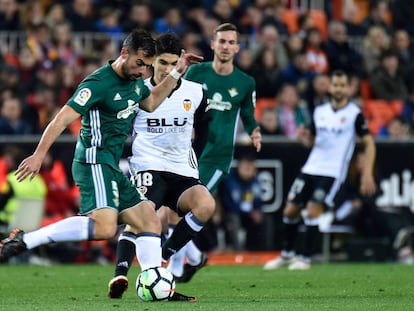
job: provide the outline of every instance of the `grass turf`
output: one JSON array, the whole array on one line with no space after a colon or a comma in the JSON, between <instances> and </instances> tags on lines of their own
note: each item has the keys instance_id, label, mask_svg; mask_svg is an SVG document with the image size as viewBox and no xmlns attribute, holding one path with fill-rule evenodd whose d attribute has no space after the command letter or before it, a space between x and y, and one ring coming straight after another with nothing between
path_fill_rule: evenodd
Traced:
<instances>
[{"instance_id":1,"label":"grass turf","mask_svg":"<svg viewBox=\"0 0 414 311\"><path fill-rule=\"evenodd\" d=\"M261 266L208 266L199 271L190 283L177 285L177 291L190 295L195 295L198 299L197 303L179 302L142 302L137 298L134 288L138 268L134 267L129 276L130 287L121 300L111 300L106 297L107 284L113 273L113 266L83 265L58 265L46 267L17 265L0 265L0 310L84 310L88 311L121 310L142 310L146 311L159 310L212 310L216 311L235 310L263 311L272 310L414 310L414 278L413 267L393 264L348 264L313 265L310 271L289 271L285 268L273 271L263 271Z\"/></svg>"}]
</instances>

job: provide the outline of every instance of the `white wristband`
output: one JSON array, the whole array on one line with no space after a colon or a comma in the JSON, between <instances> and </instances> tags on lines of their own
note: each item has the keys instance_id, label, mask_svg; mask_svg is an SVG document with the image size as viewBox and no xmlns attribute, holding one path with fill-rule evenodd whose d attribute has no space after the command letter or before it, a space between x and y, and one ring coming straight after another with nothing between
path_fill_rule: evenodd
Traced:
<instances>
[{"instance_id":1,"label":"white wristband","mask_svg":"<svg viewBox=\"0 0 414 311\"><path fill-rule=\"evenodd\" d=\"M181 75L181 73L179 73L175 68L171 70L169 74L173 78L176 80L180 79Z\"/></svg>"}]
</instances>

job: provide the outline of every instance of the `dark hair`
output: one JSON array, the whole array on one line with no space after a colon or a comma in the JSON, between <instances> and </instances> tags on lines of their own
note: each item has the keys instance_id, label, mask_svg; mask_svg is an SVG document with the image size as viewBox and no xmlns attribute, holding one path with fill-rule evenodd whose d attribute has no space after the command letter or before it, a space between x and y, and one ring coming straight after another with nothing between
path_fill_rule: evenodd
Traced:
<instances>
[{"instance_id":1,"label":"dark hair","mask_svg":"<svg viewBox=\"0 0 414 311\"><path fill-rule=\"evenodd\" d=\"M239 35L238 29L236 28L238 27L231 23L223 23L216 27L214 31L214 38L218 32L229 31L234 31Z\"/></svg>"},{"instance_id":2,"label":"dark hair","mask_svg":"<svg viewBox=\"0 0 414 311\"><path fill-rule=\"evenodd\" d=\"M179 37L173 33L170 32L159 35L156 39L155 41L156 49L156 55L160 55L164 53L167 53L176 55L180 56L182 47L181 41Z\"/></svg>"},{"instance_id":3,"label":"dark hair","mask_svg":"<svg viewBox=\"0 0 414 311\"><path fill-rule=\"evenodd\" d=\"M341 70L334 70L331 74L331 78L336 77L343 77L343 76L347 78L348 82L350 78L349 76L345 71Z\"/></svg>"},{"instance_id":4,"label":"dark hair","mask_svg":"<svg viewBox=\"0 0 414 311\"><path fill-rule=\"evenodd\" d=\"M128 53L135 53L139 50L143 51L144 57L153 57L155 54L155 41L149 32L143 29L135 29L126 37L123 43L123 48L127 49Z\"/></svg>"}]
</instances>

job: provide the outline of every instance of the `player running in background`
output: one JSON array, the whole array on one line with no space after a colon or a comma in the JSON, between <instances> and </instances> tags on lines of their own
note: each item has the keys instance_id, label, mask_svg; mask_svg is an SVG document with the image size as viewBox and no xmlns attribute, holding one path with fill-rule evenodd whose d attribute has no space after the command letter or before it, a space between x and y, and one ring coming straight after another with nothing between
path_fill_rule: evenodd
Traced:
<instances>
[{"instance_id":1,"label":"player running in background","mask_svg":"<svg viewBox=\"0 0 414 311\"><path fill-rule=\"evenodd\" d=\"M207 142L199 158L200 181L207 186L211 193L215 193L220 182L229 171L233 156L238 122L241 116L245 130L249 133L255 148L259 152L261 148L261 137L260 130L254 117L254 111L256 100L255 79L243 72L234 65L234 55L240 51L240 45L238 40L239 34L236 26L229 23L223 23L216 28L211 43L211 47L214 52L213 61L190 66L185 75L186 79L201 83L208 96L208 108L212 113L212 119L209 123ZM175 276L180 276L176 281L188 282L197 270L207 262L207 256L201 252L194 242L190 241L187 245L171 257L168 268ZM183 267L185 255L187 258L187 262Z\"/></svg>"},{"instance_id":2,"label":"player running in background","mask_svg":"<svg viewBox=\"0 0 414 311\"><path fill-rule=\"evenodd\" d=\"M81 116L82 126L76 147L72 167L73 177L80 190L80 216L69 217L35 231L26 233L17 229L0 243L0 261L5 261L10 257L37 246L54 242L78 241L111 239L116 233L119 220L138 229L135 241L137 254L142 270L161 265L160 235L161 231L160 221L155 212L154 203L146 199L144 195L139 193L119 168L119 161L134 118L139 108L148 111L155 110L177 85L178 79L191 63L200 61L201 58L193 54L182 53L172 73L151 91L145 86L142 76L153 61L155 53L155 41L147 31L135 30L125 38L118 59L109 62L85 78L79 85L73 95L46 128L34 153L22 161L16 172L17 179L21 181L27 178L31 179L39 172L43 160L48 150L66 127ZM189 297L176 293L171 300L194 300L194 297Z\"/></svg>"},{"instance_id":3,"label":"player running in background","mask_svg":"<svg viewBox=\"0 0 414 311\"><path fill-rule=\"evenodd\" d=\"M176 227L174 232L164 246L169 248L168 253L181 248L199 232L214 213L215 205L214 199L206 187L200 183L196 156L193 149L192 136L194 127L195 138L194 145L201 149L204 144L210 113L206 112L207 100L201 84L183 79L179 79L176 87L154 112L139 111L134 121L132 151L130 162L132 178L139 192L155 203L156 211L162 206L167 206L178 215L183 217ZM109 284L109 297L114 298L120 298L128 286L128 280L126 276L134 258L136 237L139 230L128 224L120 236L118 241L115 275ZM156 40L156 56L153 66L154 72L153 77L145 80L145 84L151 89L160 84L176 66L181 52L181 43L178 37L170 33L166 33L159 36Z\"/></svg>"},{"instance_id":4,"label":"player running in background","mask_svg":"<svg viewBox=\"0 0 414 311\"><path fill-rule=\"evenodd\" d=\"M349 89L349 77L343 71L334 71L331 76L331 84L330 89L331 101L317 107L314 112L312 125L310 130L302 127L299 133L299 138L304 145L312 148L307 160L292 185L288 195L283 218L284 232L281 256L267 262L264 266L265 270L276 269L288 264L290 270L306 270L310 268L313 242L317 239L319 221L319 217L326 209L331 210L333 206L333 201L336 194L346 177L350 160L356 144L356 136L360 136L365 147L366 165L361 177L361 195L371 195L375 193L376 189L373 172L376 150L374 141L369 132L366 122L360 109L356 104L348 99ZM299 257L295 256L295 247L302 208L306 209L307 215L304 219L306 229L305 233L303 253Z\"/></svg>"}]
</instances>

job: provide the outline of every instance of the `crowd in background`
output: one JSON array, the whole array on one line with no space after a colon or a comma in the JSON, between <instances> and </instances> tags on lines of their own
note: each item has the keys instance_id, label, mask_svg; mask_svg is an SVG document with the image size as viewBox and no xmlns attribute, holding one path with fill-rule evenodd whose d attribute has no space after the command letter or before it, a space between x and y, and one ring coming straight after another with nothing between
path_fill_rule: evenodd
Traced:
<instances>
[{"instance_id":1,"label":"crowd in background","mask_svg":"<svg viewBox=\"0 0 414 311\"><path fill-rule=\"evenodd\" d=\"M146 29L155 34L171 31L179 35L186 50L203 55L206 62L213 57L209 42L214 28L224 22L230 22L238 26L241 36L241 49L237 56L237 66L255 78L257 90L257 106L255 116L266 136L276 135L295 139L298 126L310 124L313 108L329 99L329 73L339 68L351 75L351 99L358 103L366 116L371 132L378 137L409 138L414 132L414 46L411 41L414 31L414 0L375 0L369 1L343 0L338 10L333 1L322 1L322 7L303 6L297 7L293 3L313 1L268 0L187 0L175 1L119 0L115 1L101 0L0 0L0 93L0 135L24 135L41 133L58 109L65 104L82 78L115 56L119 51L124 35L137 27ZM58 210L49 209L53 215L72 213L76 210L76 192L67 180L61 178L61 165L52 158L42 172L54 193L48 194ZM68 130L67 135L77 136L80 126L76 123ZM14 164L0 163L5 174ZM62 203L62 191L66 191L65 207Z\"/></svg>"}]
</instances>

